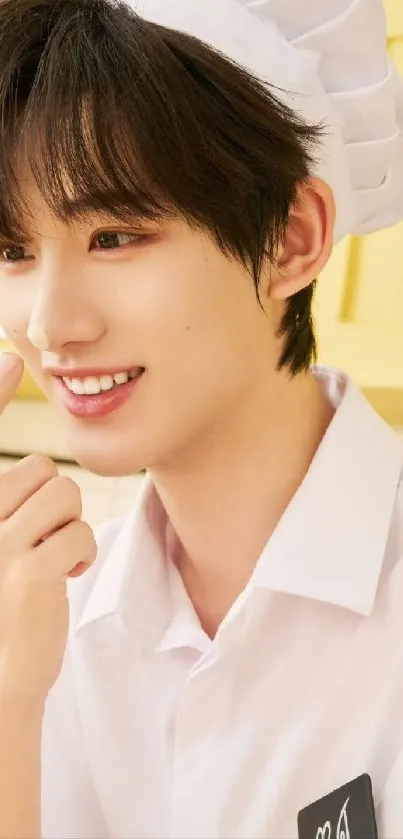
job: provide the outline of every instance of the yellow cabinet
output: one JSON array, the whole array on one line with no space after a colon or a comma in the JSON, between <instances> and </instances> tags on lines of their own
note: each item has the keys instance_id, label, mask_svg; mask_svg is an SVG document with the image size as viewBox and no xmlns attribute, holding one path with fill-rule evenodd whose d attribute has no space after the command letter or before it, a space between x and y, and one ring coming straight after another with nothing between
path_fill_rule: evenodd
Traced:
<instances>
[{"instance_id":1,"label":"yellow cabinet","mask_svg":"<svg viewBox=\"0 0 403 839\"><path fill-rule=\"evenodd\" d=\"M392 228L361 238L349 237L336 248L328 266L321 276L318 284L315 309L319 346L319 362L335 365L347 371L364 391L382 416L392 424L403 426L403 223ZM403 74L403 0L386 0L390 53Z\"/></svg>"}]
</instances>

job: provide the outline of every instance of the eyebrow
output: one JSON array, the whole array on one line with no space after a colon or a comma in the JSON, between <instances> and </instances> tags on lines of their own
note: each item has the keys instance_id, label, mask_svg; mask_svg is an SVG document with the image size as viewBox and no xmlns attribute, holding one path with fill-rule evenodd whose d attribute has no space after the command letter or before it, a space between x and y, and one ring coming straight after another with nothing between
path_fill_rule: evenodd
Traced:
<instances>
[{"instance_id":1,"label":"eyebrow","mask_svg":"<svg viewBox=\"0 0 403 839\"><path fill-rule=\"evenodd\" d=\"M158 219L153 219L140 214L133 208L132 213L128 208L114 212L110 208L100 209L96 204L92 198L89 196L84 198L70 199L65 204L69 220L74 224L80 224L88 223L98 218L108 222L116 222L141 225L153 223ZM127 223L124 219L124 215L127 215Z\"/></svg>"},{"instance_id":2,"label":"eyebrow","mask_svg":"<svg viewBox=\"0 0 403 839\"><path fill-rule=\"evenodd\" d=\"M72 199L64 203L67 211L67 216L69 220L73 225L88 222L96 216L107 220L115 218L109 210L101 211L94 207L93 201L89 198L83 199ZM29 216L23 219L20 215L19 221L12 224L15 235L12 237L22 244L28 242L37 235L35 228L35 220ZM10 240L0 229L0 239L2 243Z\"/></svg>"},{"instance_id":3,"label":"eyebrow","mask_svg":"<svg viewBox=\"0 0 403 839\"><path fill-rule=\"evenodd\" d=\"M65 212L66 222L69 226L78 227L98 221L108 224L124 224L136 226L155 224L160 220L157 216L153 219L133 210L120 208L115 214L110 207L101 208L90 194L77 198L64 198L63 205ZM20 215L19 219L13 225L14 235L9 239L0 229L0 242L4 247L4 243L17 242L22 245L28 245L37 235L35 220L28 217L24 219ZM113 206L113 196L109 196L109 204ZM105 200L108 201L108 195Z\"/></svg>"},{"instance_id":4,"label":"eyebrow","mask_svg":"<svg viewBox=\"0 0 403 839\"><path fill-rule=\"evenodd\" d=\"M73 221L86 221L95 215L104 217L105 218L112 218L114 217L111 211L107 209L101 210L96 206L94 200L89 197L84 197L86 198L70 199L65 202L68 217Z\"/></svg>"}]
</instances>

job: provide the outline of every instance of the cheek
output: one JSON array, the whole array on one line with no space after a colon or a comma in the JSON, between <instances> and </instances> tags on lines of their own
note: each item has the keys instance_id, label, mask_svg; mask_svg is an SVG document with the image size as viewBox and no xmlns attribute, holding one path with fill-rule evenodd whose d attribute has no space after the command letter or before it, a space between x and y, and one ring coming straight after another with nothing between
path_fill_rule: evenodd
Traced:
<instances>
[{"instance_id":1,"label":"cheek","mask_svg":"<svg viewBox=\"0 0 403 839\"><path fill-rule=\"evenodd\" d=\"M23 359L29 371L40 386L43 387L40 352L34 348L28 339L26 333L26 328L18 328L18 326L11 326L7 321L7 324L3 322L2 327L7 338L12 346Z\"/></svg>"},{"instance_id":2,"label":"cheek","mask_svg":"<svg viewBox=\"0 0 403 839\"><path fill-rule=\"evenodd\" d=\"M115 288L114 300L110 299L109 322L119 326L120 335L126 334L131 342L134 362L142 363L156 373L168 371L169 379L181 370L184 375L188 369L194 374L208 369L212 374L214 367L229 367L247 358L246 347L251 351L259 311L249 276L237 265L231 264L215 250L209 253L205 247L189 253L185 250L179 255L154 251L141 266L135 266L141 277L134 275L125 277Z\"/></svg>"},{"instance_id":3,"label":"cheek","mask_svg":"<svg viewBox=\"0 0 403 839\"><path fill-rule=\"evenodd\" d=\"M18 291L10 287L12 283L6 283L0 277L0 325L9 341L18 352L25 360L29 366L34 368L39 365L37 358L37 352L32 346L28 339L27 334L30 312L29 302L23 292Z\"/></svg>"},{"instance_id":4,"label":"cheek","mask_svg":"<svg viewBox=\"0 0 403 839\"><path fill-rule=\"evenodd\" d=\"M126 334L130 336L133 360L147 368L156 394L167 393L175 400L207 398L207 392L232 387L231 382L243 378L246 371L241 368L250 367L250 356L253 351L252 339L247 322L242 316L245 312L244 305L238 309L233 300L230 304L226 295L217 294L215 288L208 288L204 278L197 278L201 285L190 293L189 283L185 284L177 277L164 277L167 282L163 289L149 286L147 295L141 294L126 312Z\"/></svg>"},{"instance_id":5,"label":"cheek","mask_svg":"<svg viewBox=\"0 0 403 839\"><path fill-rule=\"evenodd\" d=\"M26 292L24 289L24 283L21 284L18 279L12 279L4 277L3 272L0 275L0 322L2 327L10 338L22 334L26 329L26 325L28 321L30 307Z\"/></svg>"},{"instance_id":6,"label":"cheek","mask_svg":"<svg viewBox=\"0 0 403 839\"><path fill-rule=\"evenodd\" d=\"M23 352L24 346L26 350L29 343L27 337L27 322L16 314L9 312L7 308L2 305L2 301L0 299L0 323L1 327L9 341L20 351Z\"/></svg>"}]
</instances>

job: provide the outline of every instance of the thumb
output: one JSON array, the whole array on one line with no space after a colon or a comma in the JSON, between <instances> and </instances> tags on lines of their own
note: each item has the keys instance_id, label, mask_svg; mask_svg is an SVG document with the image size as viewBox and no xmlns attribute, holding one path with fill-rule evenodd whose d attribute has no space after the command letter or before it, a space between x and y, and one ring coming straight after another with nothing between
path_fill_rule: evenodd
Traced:
<instances>
[{"instance_id":1,"label":"thumb","mask_svg":"<svg viewBox=\"0 0 403 839\"><path fill-rule=\"evenodd\" d=\"M23 361L14 353L5 352L0 357L0 413L4 410L16 391L23 375L24 367Z\"/></svg>"}]
</instances>

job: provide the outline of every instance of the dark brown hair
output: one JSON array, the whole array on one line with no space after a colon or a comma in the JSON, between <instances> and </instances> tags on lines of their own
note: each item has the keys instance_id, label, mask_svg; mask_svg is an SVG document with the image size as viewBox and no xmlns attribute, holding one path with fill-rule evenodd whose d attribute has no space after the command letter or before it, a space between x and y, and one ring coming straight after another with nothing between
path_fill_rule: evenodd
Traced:
<instances>
[{"instance_id":1,"label":"dark brown hair","mask_svg":"<svg viewBox=\"0 0 403 839\"><path fill-rule=\"evenodd\" d=\"M47 204L60 220L68 224L98 210L126 223L131 218L156 219L180 214L192 225L209 230L225 253L241 260L250 272L258 292L263 259L275 260L300 183L310 175L315 147L321 135L321 126L309 126L284 104L276 92L217 51L193 37L143 20L122 0L0 0L0 235L4 241L23 244L28 235L29 214L16 171L17 152L24 146L36 182ZM281 330L285 341L279 367L287 367L294 374L308 367L316 351L311 312L313 285L289 299Z\"/></svg>"}]
</instances>

